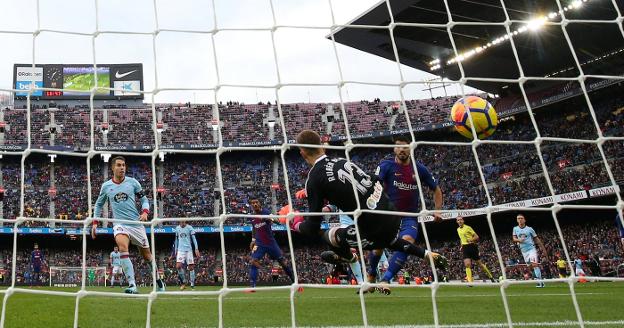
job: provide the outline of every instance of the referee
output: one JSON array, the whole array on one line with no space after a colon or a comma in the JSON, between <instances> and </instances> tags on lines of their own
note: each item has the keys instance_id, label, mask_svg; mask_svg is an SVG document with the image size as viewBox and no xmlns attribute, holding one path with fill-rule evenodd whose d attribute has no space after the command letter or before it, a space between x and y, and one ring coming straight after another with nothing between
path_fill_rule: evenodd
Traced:
<instances>
[{"instance_id":1,"label":"referee","mask_svg":"<svg viewBox=\"0 0 624 328\"><path fill-rule=\"evenodd\" d=\"M479 239L479 237L470 226L464 224L464 219L459 215L456 220L459 227L457 229L458 234L461 241L461 247L466 274L466 279L469 283L473 282L472 271L472 260L476 261L491 281L495 282L492 274L485 264L480 259L478 247L476 243Z\"/></svg>"}]
</instances>

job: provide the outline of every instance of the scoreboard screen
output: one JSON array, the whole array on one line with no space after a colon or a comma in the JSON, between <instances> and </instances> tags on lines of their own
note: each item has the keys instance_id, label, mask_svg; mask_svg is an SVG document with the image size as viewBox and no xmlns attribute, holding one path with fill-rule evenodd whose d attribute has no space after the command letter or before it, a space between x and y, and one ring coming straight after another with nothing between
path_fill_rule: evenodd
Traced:
<instances>
[{"instance_id":1,"label":"scoreboard screen","mask_svg":"<svg viewBox=\"0 0 624 328\"><path fill-rule=\"evenodd\" d=\"M89 99L91 91L96 85L95 80L97 76L97 88L94 94L94 99L143 99L143 83L142 64L100 64L95 67L89 64L44 64L33 67L29 64L14 64L14 77L15 99L26 99L33 84L38 88L50 88L63 90L36 90L31 93L31 97L39 99ZM112 87L116 90L108 90Z\"/></svg>"}]
</instances>

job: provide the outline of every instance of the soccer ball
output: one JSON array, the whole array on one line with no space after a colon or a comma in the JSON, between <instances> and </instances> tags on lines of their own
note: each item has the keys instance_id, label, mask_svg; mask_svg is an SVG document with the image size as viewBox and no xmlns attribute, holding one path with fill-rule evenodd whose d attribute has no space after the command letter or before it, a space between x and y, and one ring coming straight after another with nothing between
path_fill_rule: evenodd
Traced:
<instances>
[{"instance_id":1,"label":"soccer ball","mask_svg":"<svg viewBox=\"0 0 624 328\"><path fill-rule=\"evenodd\" d=\"M454 124L456 130L462 135L468 138L472 139L471 123L468 117L468 108L470 111L471 116L475 126L476 133L479 139L483 139L489 137L495 132L498 122L497 114L493 106L488 101L476 96L467 96L456 101L451 110L451 120Z\"/></svg>"}]
</instances>

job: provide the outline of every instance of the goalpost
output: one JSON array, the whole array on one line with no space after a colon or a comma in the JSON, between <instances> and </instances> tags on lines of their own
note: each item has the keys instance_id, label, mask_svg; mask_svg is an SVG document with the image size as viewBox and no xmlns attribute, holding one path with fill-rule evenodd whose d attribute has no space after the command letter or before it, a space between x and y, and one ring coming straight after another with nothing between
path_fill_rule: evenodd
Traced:
<instances>
[{"instance_id":1,"label":"goalpost","mask_svg":"<svg viewBox=\"0 0 624 328\"><path fill-rule=\"evenodd\" d=\"M49 287L75 287L80 286L83 279L83 267L63 267L51 266L49 269ZM86 276L87 286L107 286L108 275L107 274L107 267L86 267L87 277ZM94 280L90 279L90 274L93 274Z\"/></svg>"},{"instance_id":2,"label":"goalpost","mask_svg":"<svg viewBox=\"0 0 624 328\"><path fill-rule=\"evenodd\" d=\"M566 19L566 12L583 3L601 0L585 0L566 5L562 0L556 0L560 21L545 21L540 24L561 26L580 75L573 77L536 77L524 75L513 37L519 33L511 28L512 23L521 23L525 27L536 22L511 20L504 0L499 3L505 14L504 22L479 22L480 26L504 26L506 33L493 43L510 42L520 74L518 79L498 79L505 82L518 84L537 138L529 141L477 140L473 130L474 140L463 142L428 142L416 140L408 111L403 111L412 141L409 146L413 158L416 147L426 145L469 146L479 171L479 178L486 195L488 206L474 210L485 213L504 281L497 282L507 321L502 326L515 327L506 290L511 286L527 282L506 280L505 265L495 236L492 213L511 210L493 204L477 150L480 145L491 144L508 145L521 143L534 146L551 196L556 194L540 145L545 141L568 143L587 143L596 145L612 186L618 186L603 147L606 141L624 141L624 137L611 137L603 134L585 84L587 78L595 78L622 81L624 77L615 75L586 75L567 31L568 24L583 21ZM1 151L0 154L21 155L20 214L16 221L1 219L3 223L13 226L12 283L9 288L0 292L4 294L0 328L5 326L8 300L18 293L50 294L76 297L73 327L78 327L81 301L85 296L111 296L110 293L87 290L89 270L94 270L97 277L106 277L106 267L87 267L87 242L92 221L138 223L129 221L89 217L83 221L25 217L25 180L26 158L33 153L58 154L86 161L87 170L91 171L91 158L111 151L95 150L94 97L97 88L91 89L90 108L90 145L88 153L73 153L33 148L31 141L31 97L37 89L33 81L27 101L27 130L28 146L26 150L18 152ZM288 167L285 153L298 145L286 142L276 146L242 146L232 147L224 145L217 96L223 87L252 87L275 90L280 126L286 127L279 89L290 86L320 86L312 83L286 83L282 80L275 39L275 31L286 28L303 29L318 29L318 26L295 25L291 26L277 25L275 18L274 0L268 0L273 22L269 28L240 28L236 31L266 31L270 33L277 81L274 85L252 85L244 83L228 84L217 78L216 84L207 88L198 86L195 90L214 91L213 111L216 115L214 127L218 134L219 143L217 149L195 150L161 149L159 144L150 152L122 152L126 155L151 158L152 186L152 212L156 220L139 223L152 229L149 237L152 254L156 254L155 228L164 222L178 221L182 218L164 218L160 216L157 193L156 162L161 152L215 156L220 194L221 214L207 218L183 218L190 222L208 220L219 224L220 230L224 287L216 291L195 291L193 295L218 296L219 327L228 326L223 317L224 300L227 295L244 291L229 288L223 227L229 218L243 218L249 215L227 213L224 192L220 156L227 151L247 152L261 150L280 151L284 182L289 206L293 208L294 190L289 186ZM82 225L82 267L50 267L50 284L75 284L81 288L76 292L63 292L27 289L16 286L18 229L27 221L70 223ZM594 140L581 140L567 138L545 137L540 133L525 86L529 81L573 81L580 85L598 135ZM434 27L447 29L456 56L449 62L459 64L461 78L457 81L440 81L444 85L460 85L463 96L466 83L472 80L489 80L466 75L462 61L484 49L463 53L455 45L451 29L456 26L477 24L453 21L448 0L443 0L444 10L448 16L448 22L443 24L430 24L397 22L391 14L387 26L342 25L337 23L333 9L336 1L328 0L331 13L331 24L322 27L332 33L341 28L363 28L388 30L399 78L400 83L381 83L377 81L348 80L344 77L334 37L330 34L339 78L334 82L321 85L336 88L340 102L340 112L344 121L346 136L344 145L326 147L345 151L348 160L353 149L368 147L390 150L394 145L354 144L342 95L348 84L395 87L400 95L401 107L406 108L405 88L415 84L434 85L436 81L423 82L407 80L401 65L393 30L399 26ZM606 209L617 210L621 217L624 204L620 193L616 191L617 203L612 205L575 205L563 204L554 197L549 207L538 208L524 205L512 210L551 212L567 263L572 261L558 221L558 213L564 209ZM287 229L288 243L296 282L291 286L261 287L268 290L289 290L291 323L293 327L297 326L297 308L294 302L298 287L355 288L347 286L323 286L299 283L293 241L296 235ZM438 292L442 282L432 269L435 282L425 286L405 286L401 288L429 288L431 295L432 315L435 328L441 326L438 305ZM573 272L569 278L551 280L568 284L576 318L574 324L584 328L586 324L577 300L575 288L579 279ZM154 301L161 296L154 283L152 293L135 295L118 294L114 297L130 297L142 299L147 303L146 327L151 327ZM159 139L154 98L156 93L186 88L166 88L156 82L155 88L141 92L151 96L152 126L155 141ZM210 31L190 31L209 35L213 45L214 69L219 72L220 64L216 59L215 34L229 29L218 26L214 1L210 1L215 23ZM93 42L102 35L133 34L133 32L102 30L96 22L95 32L54 31L66 35L89 35ZM615 0L602 0L612 5L617 12L617 18L602 23L615 24L624 36L622 24L624 18ZM363 325L368 326L368 306L364 295L360 292L359 297ZM92 176L87 174L89 213L93 213L96 195L92 194ZM42 30L39 25L40 13L37 6L37 28L34 32L10 31L4 33L32 34L33 44ZM158 27L159 16L154 9L155 31L135 33L149 35L155 40L161 31ZM376 212L359 206L358 210L349 213L357 219L364 212ZM431 249L426 224L421 225L427 248ZM410 214L423 218L432 215L432 209ZM294 136L282 127L282 140L292 140ZM443 215L456 218L458 210L444 210ZM611 278L591 277L596 280L624 281L624 278ZM157 267L153 260L152 281L158 276ZM380 1L392 12L391 0ZM360 263L365 267L363 252L359 250ZM297 213L304 216L321 215L325 213ZM167 292L167 295L182 295L182 292ZM419 189L423 190L421 181L416 174ZM420 193L421 204L425 204L424 194ZM156 59L157 51L155 46L152 54ZM362 288L377 285L365 283ZM99 1L95 0L97 16ZM432 68L444 63L432 63ZM459 283L444 283L450 287ZM172 30L172 32L190 32L183 30ZM295 217L291 211L288 221ZM277 218L278 214L263 217ZM20 91L15 89L3 90L13 92ZM93 59L97 58L94 46ZM357 237L361 246L361 239L358 232ZM33 50L33 67L35 59Z\"/></svg>"}]
</instances>

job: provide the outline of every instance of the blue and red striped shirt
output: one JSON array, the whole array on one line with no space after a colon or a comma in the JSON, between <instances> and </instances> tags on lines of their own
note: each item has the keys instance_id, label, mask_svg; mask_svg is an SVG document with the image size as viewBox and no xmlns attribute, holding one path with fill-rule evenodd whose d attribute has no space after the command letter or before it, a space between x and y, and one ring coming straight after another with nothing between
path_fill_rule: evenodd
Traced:
<instances>
[{"instance_id":1,"label":"blue and red striped shirt","mask_svg":"<svg viewBox=\"0 0 624 328\"><path fill-rule=\"evenodd\" d=\"M256 245L261 246L268 247L272 246L277 243L273 235L272 226L272 221L267 218L252 218L252 234L256 241ZM260 213L255 213L261 215L269 215L272 213L264 208Z\"/></svg>"},{"instance_id":2,"label":"blue and red striped shirt","mask_svg":"<svg viewBox=\"0 0 624 328\"><path fill-rule=\"evenodd\" d=\"M37 249L31 252L31 261L33 265L41 265L43 259L43 255L41 251Z\"/></svg>"},{"instance_id":3,"label":"blue and red striped shirt","mask_svg":"<svg viewBox=\"0 0 624 328\"><path fill-rule=\"evenodd\" d=\"M409 212L418 212L421 210L419 205L420 201L417 183L412 163L405 165L396 162L395 157L383 159L375 173L384 184L384 188L390 200L398 211ZM436 180L426 166L417 160L416 165L420 179L422 184L427 186L433 191L438 185Z\"/></svg>"}]
</instances>

